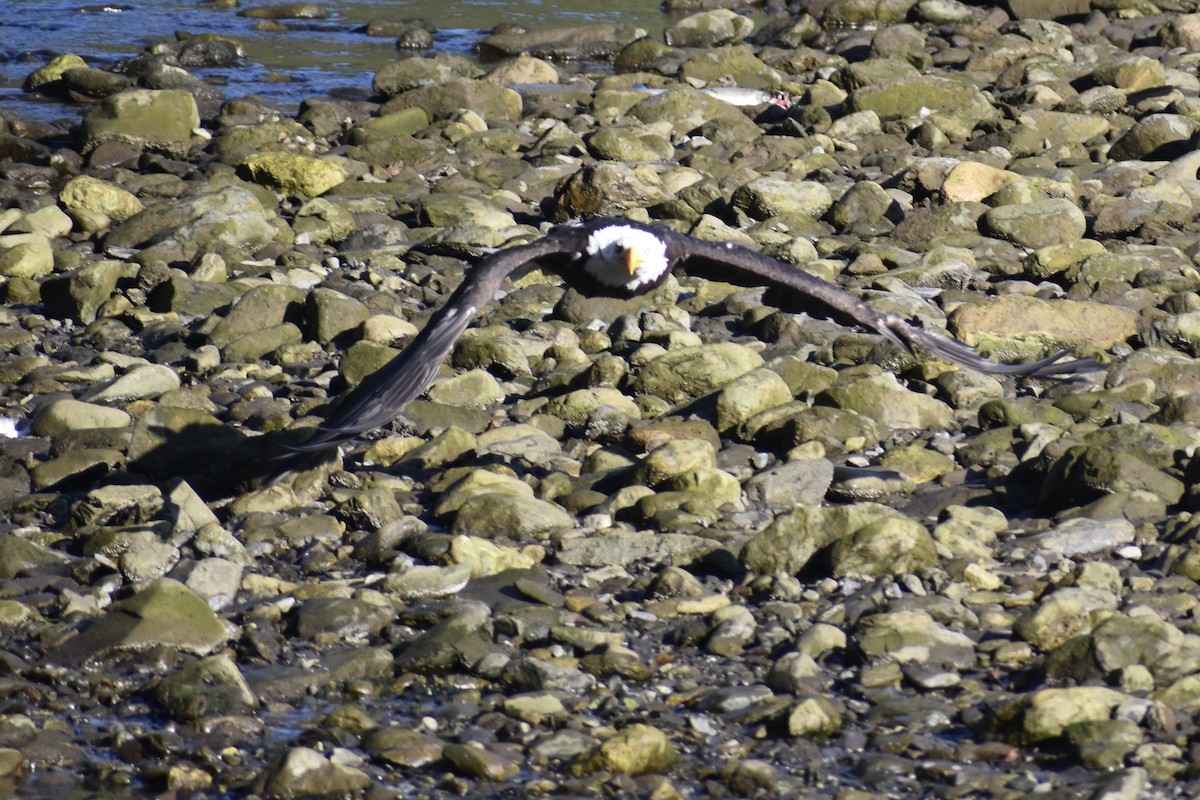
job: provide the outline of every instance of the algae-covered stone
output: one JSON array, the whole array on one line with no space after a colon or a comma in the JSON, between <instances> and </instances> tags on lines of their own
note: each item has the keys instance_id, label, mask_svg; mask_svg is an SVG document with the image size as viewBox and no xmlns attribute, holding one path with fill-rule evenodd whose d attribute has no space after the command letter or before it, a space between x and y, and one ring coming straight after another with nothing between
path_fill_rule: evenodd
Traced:
<instances>
[{"instance_id":1,"label":"algae-covered stone","mask_svg":"<svg viewBox=\"0 0 1200 800\"><path fill-rule=\"evenodd\" d=\"M983 119L996 115L990 103L978 89L968 84L937 76L921 76L896 77L857 87L851 93L850 100L854 111L873 111L883 120L902 118L935 111L958 114L968 119Z\"/></svg>"},{"instance_id":2,"label":"algae-covered stone","mask_svg":"<svg viewBox=\"0 0 1200 800\"><path fill-rule=\"evenodd\" d=\"M293 222L293 230L297 236L305 236L312 244L321 244L341 242L355 230L356 224L352 213L341 205L322 198L316 198L307 202L297 210Z\"/></svg>"},{"instance_id":3,"label":"algae-covered stone","mask_svg":"<svg viewBox=\"0 0 1200 800\"><path fill-rule=\"evenodd\" d=\"M551 400L545 407L546 413L554 415L571 426L583 426L601 408L607 407L627 416L631 419L640 419L641 413L636 402L615 388L597 387L576 390Z\"/></svg>"},{"instance_id":4,"label":"algae-covered stone","mask_svg":"<svg viewBox=\"0 0 1200 800\"><path fill-rule=\"evenodd\" d=\"M723 385L763 364L763 359L758 353L742 345L727 342L682 348L668 352L643 367L633 382L633 392L640 394L650 394L671 401L677 401L696 396Z\"/></svg>"},{"instance_id":5,"label":"algae-covered stone","mask_svg":"<svg viewBox=\"0 0 1200 800\"><path fill-rule=\"evenodd\" d=\"M501 534L514 538L574 527L575 519L559 506L540 500L507 494L481 494L467 499L458 510L451 528L452 532L458 533Z\"/></svg>"},{"instance_id":6,"label":"algae-covered stone","mask_svg":"<svg viewBox=\"0 0 1200 800\"><path fill-rule=\"evenodd\" d=\"M584 775L603 770L633 775L664 772L676 761L677 755L669 737L659 729L643 724L633 724L623 729L603 744L595 751L584 756L571 766L573 774Z\"/></svg>"},{"instance_id":7,"label":"algae-covered stone","mask_svg":"<svg viewBox=\"0 0 1200 800\"><path fill-rule=\"evenodd\" d=\"M987 303L964 303L953 310L947 321L950 332L957 338L1005 360L1006 354L1026 352L1033 346L1041 350L1051 350L1067 346L1092 345L1104 349L1132 338L1137 332L1137 314L1133 310L1106 304L1067 300L1045 300L1033 297L1008 295L989 299Z\"/></svg>"},{"instance_id":8,"label":"algae-covered stone","mask_svg":"<svg viewBox=\"0 0 1200 800\"><path fill-rule=\"evenodd\" d=\"M491 374L481 369L474 369L434 383L428 390L428 398L435 402L460 407L483 407L502 400L505 396L505 391Z\"/></svg>"},{"instance_id":9,"label":"algae-covered stone","mask_svg":"<svg viewBox=\"0 0 1200 800\"><path fill-rule=\"evenodd\" d=\"M1161 113L1148 115L1137 121L1112 145L1108 157L1115 160L1167 160L1177 158L1189 151L1189 143L1200 127L1200 121L1176 114Z\"/></svg>"},{"instance_id":10,"label":"algae-covered stone","mask_svg":"<svg viewBox=\"0 0 1200 800\"><path fill-rule=\"evenodd\" d=\"M401 93L386 102L380 112L381 116L410 108L421 108L434 120L451 118L462 109L472 109L490 124L520 119L522 109L521 96L512 89L486 81L463 78L452 78L435 85L418 87Z\"/></svg>"},{"instance_id":11,"label":"algae-covered stone","mask_svg":"<svg viewBox=\"0 0 1200 800\"><path fill-rule=\"evenodd\" d=\"M602 161L596 164L585 166L558 183L554 192L555 202L554 218L561 222L569 219L618 214L629 209L653 206L671 200L671 194L662 185L658 175L637 169L621 162Z\"/></svg>"},{"instance_id":12,"label":"algae-covered stone","mask_svg":"<svg viewBox=\"0 0 1200 800\"><path fill-rule=\"evenodd\" d=\"M128 276L130 271L124 263L112 260L102 260L87 264L74 271L52 276L41 284L41 297L50 313L59 318L72 318L84 323L94 322L99 310L112 295L120 279Z\"/></svg>"},{"instance_id":13,"label":"algae-covered stone","mask_svg":"<svg viewBox=\"0 0 1200 800\"><path fill-rule=\"evenodd\" d=\"M72 69L87 69L87 62L81 57L74 54L63 54L55 57L46 64L28 75L22 85L24 90L28 92L47 92L56 88L60 83L65 72Z\"/></svg>"},{"instance_id":14,"label":"algae-covered stone","mask_svg":"<svg viewBox=\"0 0 1200 800\"><path fill-rule=\"evenodd\" d=\"M770 505L795 507L820 505L833 480L834 470L832 462L824 458L797 458L756 473L744 484L748 498Z\"/></svg>"},{"instance_id":15,"label":"algae-covered stone","mask_svg":"<svg viewBox=\"0 0 1200 800\"><path fill-rule=\"evenodd\" d=\"M1014 631L1024 639L1046 650L1054 649L1072 637L1086 633L1101 621L1106 612L1114 611L1118 605L1118 598L1110 592L1098 589L1063 587L1044 598L1034 607L1019 617L1014 625Z\"/></svg>"},{"instance_id":16,"label":"algae-covered stone","mask_svg":"<svg viewBox=\"0 0 1200 800\"><path fill-rule=\"evenodd\" d=\"M88 152L105 142L114 141L123 142L139 148L163 152L174 157L184 157L190 148L193 134L201 123L195 97L187 91L171 89L156 90L146 89L129 89L106 98L86 116L82 129L83 151Z\"/></svg>"},{"instance_id":17,"label":"algae-covered stone","mask_svg":"<svg viewBox=\"0 0 1200 800\"><path fill-rule=\"evenodd\" d=\"M533 552L539 548L527 548L520 550L473 536L458 535L453 538L448 556L452 564L465 566L469 568L470 577L475 578L485 577L514 569L531 569L538 561ZM531 501L533 506L531 514L533 518L527 522L525 532L536 532L539 501ZM472 512L468 508L467 515Z\"/></svg>"},{"instance_id":18,"label":"algae-covered stone","mask_svg":"<svg viewBox=\"0 0 1200 800\"><path fill-rule=\"evenodd\" d=\"M48 276L54 269L54 259L51 241L45 235L30 233L16 233L0 236L0 277L35 280Z\"/></svg>"},{"instance_id":19,"label":"algae-covered stone","mask_svg":"<svg viewBox=\"0 0 1200 800\"><path fill-rule=\"evenodd\" d=\"M105 247L132 248L146 247L143 255L156 254L166 261L191 260L202 249L209 251L224 249L232 253L251 253L276 239L291 235L272 210L266 209L253 192L241 185L228 185L209 191L202 191L169 204L167 208L159 205L143 210L116 227L105 238Z\"/></svg>"},{"instance_id":20,"label":"algae-covered stone","mask_svg":"<svg viewBox=\"0 0 1200 800\"><path fill-rule=\"evenodd\" d=\"M480 71L476 64L465 58L446 53L439 53L431 58L419 57L405 58L390 62L379 69L374 76L372 87L375 92L390 97L405 91L422 86L432 86L457 78L477 78Z\"/></svg>"},{"instance_id":21,"label":"algae-covered stone","mask_svg":"<svg viewBox=\"0 0 1200 800\"><path fill-rule=\"evenodd\" d=\"M77 175L65 184L59 194L59 201L69 212L88 211L100 213L116 222L122 222L143 209L143 203L134 194L115 184L86 175Z\"/></svg>"},{"instance_id":22,"label":"algae-covered stone","mask_svg":"<svg viewBox=\"0 0 1200 800\"><path fill-rule=\"evenodd\" d=\"M650 452L638 466L635 480L648 486L655 486L685 471L715 467L715 453L712 444L705 440L693 439L680 439L664 444Z\"/></svg>"},{"instance_id":23,"label":"algae-covered stone","mask_svg":"<svg viewBox=\"0 0 1200 800\"><path fill-rule=\"evenodd\" d=\"M742 39L750 34L754 27L752 20L729 9L714 9L693 14L668 27L663 33L667 45L673 47L702 47L719 45Z\"/></svg>"},{"instance_id":24,"label":"algae-covered stone","mask_svg":"<svg viewBox=\"0 0 1200 800\"><path fill-rule=\"evenodd\" d=\"M158 364L143 364L134 367L111 383L91 395L91 399L100 402L116 402L147 398L155 398L179 388L181 383L178 373L166 365Z\"/></svg>"},{"instance_id":25,"label":"algae-covered stone","mask_svg":"<svg viewBox=\"0 0 1200 800\"><path fill-rule=\"evenodd\" d=\"M832 404L844 410L851 411L874 420L890 429L929 429L949 427L953 419L953 412L945 403L925 395L912 392L900 385L893 374L888 372L880 372L874 375L835 385L821 394Z\"/></svg>"},{"instance_id":26,"label":"algae-covered stone","mask_svg":"<svg viewBox=\"0 0 1200 800\"><path fill-rule=\"evenodd\" d=\"M250 289L240 296L224 317L214 321L209 334L209 343L222 347L242 337L282 323L290 316L299 317L305 298L302 291L293 287L279 284L264 284Z\"/></svg>"},{"instance_id":27,"label":"algae-covered stone","mask_svg":"<svg viewBox=\"0 0 1200 800\"><path fill-rule=\"evenodd\" d=\"M346 172L341 166L331 161L302 155L282 152L266 152L248 158L243 166L250 180L277 188L286 194L313 197L321 195L346 180Z\"/></svg>"},{"instance_id":28,"label":"algae-covered stone","mask_svg":"<svg viewBox=\"0 0 1200 800\"><path fill-rule=\"evenodd\" d=\"M1056 689L1043 689L1036 692L1028 699L1022 722L1022 728L1025 739L1031 743L1059 737L1069 725L1087 721L1098 721L1110 719L1115 708L1130 699L1128 695L1105 687L1087 686Z\"/></svg>"},{"instance_id":29,"label":"algae-covered stone","mask_svg":"<svg viewBox=\"0 0 1200 800\"><path fill-rule=\"evenodd\" d=\"M225 625L215 615L205 600L174 579L162 578L149 585L131 597L112 605L104 615L76 636L68 640L53 653L55 660L73 663L103 655L115 650L141 650L164 645L203 655L224 643L228 635Z\"/></svg>"},{"instance_id":30,"label":"algae-covered stone","mask_svg":"<svg viewBox=\"0 0 1200 800\"><path fill-rule=\"evenodd\" d=\"M1082 211L1068 199L1050 199L1015 205L998 206L987 211L981 221L981 228L989 234L1025 247L1038 248L1064 244L1080 239L1086 231L1086 220Z\"/></svg>"},{"instance_id":31,"label":"algae-covered stone","mask_svg":"<svg viewBox=\"0 0 1200 800\"><path fill-rule=\"evenodd\" d=\"M241 711L256 704L256 699L237 667L228 656L222 654L208 657L187 665L165 678L154 687L154 696L172 718L180 723L211 716L220 716Z\"/></svg>"},{"instance_id":32,"label":"algae-covered stone","mask_svg":"<svg viewBox=\"0 0 1200 800\"><path fill-rule=\"evenodd\" d=\"M932 538L923 526L913 520L897 516L881 518L865 525L846 537L838 539L834 544L831 555L834 575L860 574L871 575L898 574L917 571L935 565L938 560L936 547Z\"/></svg>"},{"instance_id":33,"label":"algae-covered stone","mask_svg":"<svg viewBox=\"0 0 1200 800\"><path fill-rule=\"evenodd\" d=\"M627 162L656 161L666 161L674 156L675 148L668 139L652 128L640 127L605 127L585 138L590 153L597 159Z\"/></svg>"},{"instance_id":34,"label":"algae-covered stone","mask_svg":"<svg viewBox=\"0 0 1200 800\"><path fill-rule=\"evenodd\" d=\"M890 517L910 522L908 518L887 507L871 503L859 503L851 505L826 508L801 508L779 516L766 528L751 538L743 548L740 558L743 565L750 571L766 575L781 573L792 574L799 572L818 551L835 542L852 536L865 527Z\"/></svg>"},{"instance_id":35,"label":"algae-covered stone","mask_svg":"<svg viewBox=\"0 0 1200 800\"><path fill-rule=\"evenodd\" d=\"M312 796L341 796L361 792L372 785L372 779L360 769L336 762L317 751L306 747L292 747L281 759L277 767L268 774L264 791L267 797L286 798Z\"/></svg>"},{"instance_id":36,"label":"algae-covered stone","mask_svg":"<svg viewBox=\"0 0 1200 800\"><path fill-rule=\"evenodd\" d=\"M757 220L775 216L795 215L816 218L823 216L833 204L833 197L826 185L813 181L794 181L771 177L764 177L755 179L735 189L731 203Z\"/></svg>"},{"instance_id":37,"label":"algae-covered stone","mask_svg":"<svg viewBox=\"0 0 1200 800\"><path fill-rule=\"evenodd\" d=\"M831 736L837 733L841 728L843 719L840 710L828 699L821 697L810 697L800 700L787 715L787 730L789 735L807 738L815 738Z\"/></svg>"},{"instance_id":38,"label":"algae-covered stone","mask_svg":"<svg viewBox=\"0 0 1200 800\"><path fill-rule=\"evenodd\" d=\"M129 414L122 410L80 401L70 398L62 398L53 401L42 408L34 418L32 424L32 432L40 436L58 437L71 430L82 430L98 428L124 428L132 424L132 419Z\"/></svg>"},{"instance_id":39,"label":"algae-covered stone","mask_svg":"<svg viewBox=\"0 0 1200 800\"><path fill-rule=\"evenodd\" d=\"M901 664L910 664L944 666L961 670L973 667L976 663L975 643L968 635L945 627L924 611L898 611L867 616L859 624L856 640L863 653L869 658L882 658Z\"/></svg>"},{"instance_id":40,"label":"algae-covered stone","mask_svg":"<svg viewBox=\"0 0 1200 800\"><path fill-rule=\"evenodd\" d=\"M501 782L513 779L520 771L520 765L500 754L491 752L483 747L457 743L447 745L443 748L442 755L458 772L474 778Z\"/></svg>"}]
</instances>

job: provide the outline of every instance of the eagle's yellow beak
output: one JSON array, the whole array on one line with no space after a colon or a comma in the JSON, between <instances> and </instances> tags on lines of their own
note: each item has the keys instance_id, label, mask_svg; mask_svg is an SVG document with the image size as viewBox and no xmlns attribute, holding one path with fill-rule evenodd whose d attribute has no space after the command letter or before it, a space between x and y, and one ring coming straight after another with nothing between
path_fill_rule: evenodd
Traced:
<instances>
[{"instance_id":1,"label":"eagle's yellow beak","mask_svg":"<svg viewBox=\"0 0 1200 800\"><path fill-rule=\"evenodd\" d=\"M625 257L628 273L631 277L635 275L641 265L641 260L637 248L627 248L625 252Z\"/></svg>"}]
</instances>

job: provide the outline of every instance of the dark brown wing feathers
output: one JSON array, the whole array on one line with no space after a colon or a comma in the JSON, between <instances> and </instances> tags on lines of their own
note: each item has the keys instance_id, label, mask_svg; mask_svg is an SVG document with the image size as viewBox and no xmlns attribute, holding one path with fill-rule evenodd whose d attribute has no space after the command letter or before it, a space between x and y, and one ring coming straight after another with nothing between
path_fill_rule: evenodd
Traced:
<instances>
[{"instance_id":1,"label":"dark brown wing feathers","mask_svg":"<svg viewBox=\"0 0 1200 800\"><path fill-rule=\"evenodd\" d=\"M656 230L663 236L673 240L672 247L687 255L680 268L689 274L738 284L753 285L773 284L800 294L812 302L809 310L828 315L838 321L861 325L910 350L917 345L948 361L990 374L1047 376L1073 374L1095 370L1098 365L1092 358L1063 362L1069 351L1061 351L1037 362L1005 364L986 358L967 345L944 335L920 328L894 314L882 311L860 300L840 287L768 256L728 243L715 243L692 239L660 225Z\"/></svg>"}]
</instances>

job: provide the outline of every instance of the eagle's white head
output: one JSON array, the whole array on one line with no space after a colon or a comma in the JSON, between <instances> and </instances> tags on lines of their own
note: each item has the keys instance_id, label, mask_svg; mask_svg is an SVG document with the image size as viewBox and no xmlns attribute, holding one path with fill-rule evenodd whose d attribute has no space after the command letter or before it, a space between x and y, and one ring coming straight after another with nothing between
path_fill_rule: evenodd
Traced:
<instances>
[{"instance_id":1,"label":"eagle's white head","mask_svg":"<svg viewBox=\"0 0 1200 800\"><path fill-rule=\"evenodd\" d=\"M628 225L616 224L600 228L592 232L588 238L583 268L588 274L602 285L635 293L645 287L657 283L671 267L666 250L666 243L652 232Z\"/></svg>"}]
</instances>

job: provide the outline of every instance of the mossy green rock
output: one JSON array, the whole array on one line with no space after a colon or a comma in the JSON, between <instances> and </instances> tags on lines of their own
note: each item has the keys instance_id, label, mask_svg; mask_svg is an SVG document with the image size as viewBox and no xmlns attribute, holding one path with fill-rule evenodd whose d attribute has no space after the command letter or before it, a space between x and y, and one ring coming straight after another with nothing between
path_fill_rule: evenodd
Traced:
<instances>
[{"instance_id":1,"label":"mossy green rock","mask_svg":"<svg viewBox=\"0 0 1200 800\"><path fill-rule=\"evenodd\" d=\"M431 119L438 120L453 117L462 109L471 109L489 123L518 120L521 116L522 102L520 95L512 89L489 82L464 78L453 78L435 85L424 86L406 91L387 101L380 110L380 117L410 108L422 108Z\"/></svg>"},{"instance_id":2,"label":"mossy green rock","mask_svg":"<svg viewBox=\"0 0 1200 800\"><path fill-rule=\"evenodd\" d=\"M137 213L143 210L143 203L132 193L118 185L86 175L77 175L65 184L59 194L59 201L69 212L88 211L100 213L116 222L122 222Z\"/></svg>"},{"instance_id":3,"label":"mossy green rock","mask_svg":"<svg viewBox=\"0 0 1200 800\"><path fill-rule=\"evenodd\" d=\"M728 9L714 9L693 14L668 27L664 33L666 45L673 47L709 47L727 43L742 39L749 35L754 27L753 21L747 17Z\"/></svg>"},{"instance_id":4,"label":"mossy green rock","mask_svg":"<svg viewBox=\"0 0 1200 800\"><path fill-rule=\"evenodd\" d=\"M195 97L187 91L170 89L159 90L143 89L129 89L106 98L86 116L82 129L83 150L88 153L101 143L112 141L124 142L139 148L161 152L174 157L183 157L190 149L193 133L201 124Z\"/></svg>"},{"instance_id":5,"label":"mossy green rock","mask_svg":"<svg viewBox=\"0 0 1200 800\"><path fill-rule=\"evenodd\" d=\"M214 613L205 600L182 584L169 578L162 578L150 584L131 597L113 604L106 613L76 636L68 640L53 653L54 660L73 663L116 650L141 650L154 647L167 646L202 655L223 644L228 636L226 626Z\"/></svg>"},{"instance_id":6,"label":"mossy green rock","mask_svg":"<svg viewBox=\"0 0 1200 800\"><path fill-rule=\"evenodd\" d=\"M325 287L317 287L310 292L305 303L305 317L310 337L321 343L329 343L346 333L358 329L370 315L370 310L362 301L336 290ZM285 301L285 313L288 306Z\"/></svg>"},{"instance_id":7,"label":"mossy green rock","mask_svg":"<svg viewBox=\"0 0 1200 800\"><path fill-rule=\"evenodd\" d=\"M119 279L132 276L130 267L123 262L110 260L102 260L90 263L72 272L51 276L41 284L41 295L49 313L59 318L71 318L83 323L95 322L100 307L113 295Z\"/></svg>"},{"instance_id":8,"label":"mossy green rock","mask_svg":"<svg viewBox=\"0 0 1200 800\"><path fill-rule=\"evenodd\" d=\"M764 360L758 353L747 347L733 343L719 343L675 349L651 361L641 370L633 381L633 391L638 394L648 394L663 398L669 402L677 402L723 386L734 379L762 365Z\"/></svg>"},{"instance_id":9,"label":"mossy green rock","mask_svg":"<svg viewBox=\"0 0 1200 800\"><path fill-rule=\"evenodd\" d=\"M466 500L458 510L451 528L453 533L476 533L482 535L501 534L513 538L575 527L575 519L560 506L540 500L504 493L476 495Z\"/></svg>"},{"instance_id":10,"label":"mossy green rock","mask_svg":"<svg viewBox=\"0 0 1200 800\"><path fill-rule=\"evenodd\" d=\"M936 545L927 530L914 520L898 516L880 518L865 525L835 542L831 554L834 576L854 574L875 576L918 571L938 564Z\"/></svg>"},{"instance_id":11,"label":"mossy green rock","mask_svg":"<svg viewBox=\"0 0 1200 800\"><path fill-rule=\"evenodd\" d=\"M936 429L949 427L953 420L953 410L944 403L928 396L910 391L900 385L893 373L881 372L876 375L865 377L845 383L839 383L822 393L821 398L836 407L862 415L889 429Z\"/></svg>"},{"instance_id":12,"label":"mossy green rock","mask_svg":"<svg viewBox=\"0 0 1200 800\"><path fill-rule=\"evenodd\" d=\"M277 188L288 195L314 197L321 195L346 180L347 174L341 166L333 162L309 156L283 152L267 152L248 157L243 166L246 174L252 181Z\"/></svg>"},{"instance_id":13,"label":"mossy green rock","mask_svg":"<svg viewBox=\"0 0 1200 800\"><path fill-rule=\"evenodd\" d=\"M188 722L208 716L221 716L241 711L256 704L255 697L235 664L228 656L222 654L208 657L187 665L160 681L154 688L155 699L163 706L170 718L178 722Z\"/></svg>"},{"instance_id":14,"label":"mossy green rock","mask_svg":"<svg viewBox=\"0 0 1200 800\"><path fill-rule=\"evenodd\" d=\"M603 744L597 750L582 757L571 768L571 772L580 776L599 771L606 771L635 775L666 772L678 757L669 736L657 728L642 724L633 724L623 729Z\"/></svg>"},{"instance_id":15,"label":"mossy green rock","mask_svg":"<svg viewBox=\"0 0 1200 800\"><path fill-rule=\"evenodd\" d=\"M836 542L852 539L860 530L889 519L902 521L902 525L914 522L894 510L874 503L860 503L851 505L830 507L801 508L779 516L766 528L752 537L743 548L740 559L746 569L759 574L794 574L800 571L818 551ZM907 537L915 541L918 537Z\"/></svg>"}]
</instances>

